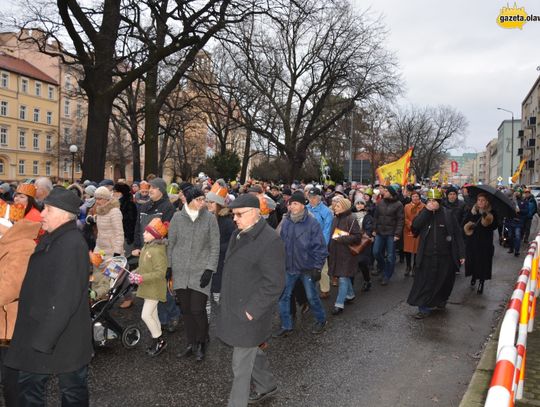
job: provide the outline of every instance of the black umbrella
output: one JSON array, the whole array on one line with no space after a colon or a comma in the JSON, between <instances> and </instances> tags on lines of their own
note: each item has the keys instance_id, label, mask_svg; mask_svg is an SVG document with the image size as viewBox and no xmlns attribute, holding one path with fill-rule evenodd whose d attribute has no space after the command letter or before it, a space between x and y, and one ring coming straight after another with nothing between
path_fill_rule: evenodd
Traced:
<instances>
[{"instance_id":1,"label":"black umbrella","mask_svg":"<svg viewBox=\"0 0 540 407\"><path fill-rule=\"evenodd\" d=\"M494 209L501 220L504 217L508 217L513 218L516 213L515 209L515 205L510 198L501 191L496 189L489 185L476 185L470 186L468 188L469 195L475 200L479 193L484 193L490 196L489 200L493 209Z\"/></svg>"}]
</instances>

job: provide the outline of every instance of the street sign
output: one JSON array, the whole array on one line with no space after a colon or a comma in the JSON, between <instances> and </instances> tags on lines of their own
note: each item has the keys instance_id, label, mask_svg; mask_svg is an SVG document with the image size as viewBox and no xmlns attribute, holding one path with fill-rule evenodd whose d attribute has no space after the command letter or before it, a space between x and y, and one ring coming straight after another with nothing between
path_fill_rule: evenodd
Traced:
<instances>
[{"instance_id":1,"label":"street sign","mask_svg":"<svg viewBox=\"0 0 540 407\"><path fill-rule=\"evenodd\" d=\"M502 182L503 181L503 177L499 176L497 179L498 182Z\"/></svg>"}]
</instances>

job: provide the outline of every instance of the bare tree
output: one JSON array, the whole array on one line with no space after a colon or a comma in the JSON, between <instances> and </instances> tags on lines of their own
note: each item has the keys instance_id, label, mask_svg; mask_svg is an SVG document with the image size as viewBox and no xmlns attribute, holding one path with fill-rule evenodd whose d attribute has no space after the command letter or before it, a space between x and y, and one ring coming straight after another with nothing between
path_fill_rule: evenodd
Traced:
<instances>
[{"instance_id":1,"label":"bare tree","mask_svg":"<svg viewBox=\"0 0 540 407\"><path fill-rule=\"evenodd\" d=\"M249 86L249 94L258 96L261 101L256 112L253 106L240 99L235 99L241 112L244 127L268 140L272 147L288 159L290 165L289 182L295 178L307 157L309 146L333 127L337 121L343 117L357 105L362 105L374 100L393 96L400 91L394 58L384 47L385 32L381 22L373 19L366 13L356 14L347 1L300 0L292 2L284 2L272 9L269 15L255 17L248 23L236 26L234 32L223 45L231 61Z\"/></svg>"},{"instance_id":2,"label":"bare tree","mask_svg":"<svg viewBox=\"0 0 540 407\"><path fill-rule=\"evenodd\" d=\"M33 2L22 2L26 16L22 20L15 18L17 27L40 29L42 36L23 36L22 40L35 42L44 53L61 58L64 63L79 65L84 73L80 85L87 95L89 108L86 143L84 151L85 157L83 170L85 178L102 179L104 170L109 123L114 99L136 79L150 72L162 59L181 51L184 58L178 70L187 70L194 60L198 51L226 25L238 22L255 9L252 1L238 0L189 0L171 3L148 0L104 0L91 3L74 0L58 0L54 2L47 0ZM161 34L151 22L164 19L166 25L158 27L166 30L163 42L157 41ZM133 46L133 41L137 42L138 46Z\"/></svg>"}]
</instances>

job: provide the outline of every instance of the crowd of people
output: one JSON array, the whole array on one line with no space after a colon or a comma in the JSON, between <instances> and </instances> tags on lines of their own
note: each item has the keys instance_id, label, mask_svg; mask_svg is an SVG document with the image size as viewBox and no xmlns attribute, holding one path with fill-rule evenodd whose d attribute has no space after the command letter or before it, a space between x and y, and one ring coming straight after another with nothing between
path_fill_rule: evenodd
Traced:
<instances>
[{"instance_id":1,"label":"crowd of people","mask_svg":"<svg viewBox=\"0 0 540 407\"><path fill-rule=\"evenodd\" d=\"M406 264L405 275L413 280L407 303L418 308L414 317L420 320L445 307L454 285L455 277L463 268L477 294L483 294L485 281L490 280L494 250L494 230L498 230L500 244L519 257L522 246L539 232L540 222L536 200L526 186L502 189L514 204L514 216L501 216L493 207L494 196L488 193L469 194L470 185L457 186L327 184L295 182L291 185L214 180L201 176L193 182L168 183L152 174L143 181L130 184L123 180L86 181L69 185L54 185L49 178L40 178L30 183L0 184L0 347L1 375L7 406L44 406L45 385L51 374L58 375L63 405L88 405L87 375L92 353L90 303L105 297L111 285L102 265L120 256L138 258L138 267L129 276L133 289L126 294L119 308L130 309L136 296L143 300L141 316L153 341L145 351L151 358L159 355L168 347L163 331L174 332L182 318L187 345L176 356L204 361L209 337L209 311L216 314L217 337L234 348L232 364L234 376L228 407L252 404L276 393L277 386L266 359L263 346L270 336L281 339L293 332L297 312L313 314L312 335L326 331L328 316L323 302L329 300L332 287L337 291L329 313L338 318L359 294L373 289L372 278L377 277L382 288L392 283L397 261ZM280 320L280 328L272 333L272 319L277 306Z\"/></svg>"}]
</instances>

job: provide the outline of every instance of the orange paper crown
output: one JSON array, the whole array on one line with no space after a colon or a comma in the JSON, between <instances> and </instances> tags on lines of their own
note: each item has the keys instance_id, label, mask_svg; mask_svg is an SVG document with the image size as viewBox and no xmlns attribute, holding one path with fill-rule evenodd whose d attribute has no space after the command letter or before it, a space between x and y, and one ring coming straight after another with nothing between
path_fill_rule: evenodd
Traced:
<instances>
[{"instance_id":1,"label":"orange paper crown","mask_svg":"<svg viewBox=\"0 0 540 407\"><path fill-rule=\"evenodd\" d=\"M7 211L8 205L4 200L0 199L0 218L6 217L5 216Z\"/></svg>"},{"instance_id":2,"label":"orange paper crown","mask_svg":"<svg viewBox=\"0 0 540 407\"><path fill-rule=\"evenodd\" d=\"M11 204L10 207L9 220L13 222L16 222L24 218L25 214L25 206L21 204Z\"/></svg>"},{"instance_id":3,"label":"orange paper crown","mask_svg":"<svg viewBox=\"0 0 540 407\"><path fill-rule=\"evenodd\" d=\"M165 237L167 235L168 231L168 222L163 223L160 218L155 218L150 221L150 223L145 227L145 231L149 232L152 235L157 239L161 239Z\"/></svg>"},{"instance_id":4,"label":"orange paper crown","mask_svg":"<svg viewBox=\"0 0 540 407\"><path fill-rule=\"evenodd\" d=\"M16 193L20 193L24 194L33 198L35 198L36 192L36 187L32 184L19 184L19 185L16 190Z\"/></svg>"},{"instance_id":5,"label":"orange paper crown","mask_svg":"<svg viewBox=\"0 0 540 407\"><path fill-rule=\"evenodd\" d=\"M228 190L223 180L218 180L213 184L211 190L209 191L225 199L226 198L228 194Z\"/></svg>"}]
</instances>

